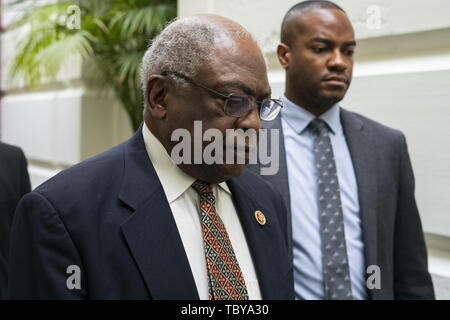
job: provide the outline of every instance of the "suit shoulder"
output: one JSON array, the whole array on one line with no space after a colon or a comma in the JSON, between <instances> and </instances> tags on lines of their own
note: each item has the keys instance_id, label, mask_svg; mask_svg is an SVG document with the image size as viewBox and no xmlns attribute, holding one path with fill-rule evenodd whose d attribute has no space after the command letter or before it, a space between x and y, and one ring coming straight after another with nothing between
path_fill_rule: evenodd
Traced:
<instances>
[{"instance_id":1,"label":"suit shoulder","mask_svg":"<svg viewBox=\"0 0 450 320\"><path fill-rule=\"evenodd\" d=\"M6 143L0 142L0 159L7 161L16 161L20 159L24 159L24 154L21 148Z\"/></svg>"},{"instance_id":2,"label":"suit shoulder","mask_svg":"<svg viewBox=\"0 0 450 320\"><path fill-rule=\"evenodd\" d=\"M345 110L344 112L349 114L357 119L363 123L364 128L370 131L378 137L383 139L404 140L404 134L400 130L390 127L372 119L366 117L358 113Z\"/></svg>"}]
</instances>

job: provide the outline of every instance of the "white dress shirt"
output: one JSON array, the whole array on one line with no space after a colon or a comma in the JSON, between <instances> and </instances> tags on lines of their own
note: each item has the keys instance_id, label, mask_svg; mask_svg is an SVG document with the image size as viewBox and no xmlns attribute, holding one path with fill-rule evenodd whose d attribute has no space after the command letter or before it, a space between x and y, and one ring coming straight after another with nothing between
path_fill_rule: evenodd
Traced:
<instances>
[{"instance_id":1,"label":"white dress shirt","mask_svg":"<svg viewBox=\"0 0 450 320\"><path fill-rule=\"evenodd\" d=\"M150 131L144 123L142 132L147 152L162 185L178 229L190 266L200 299L205 300L209 299L207 270L203 242L202 225L200 215L200 196L191 186L195 179L185 173L173 163L169 155L161 143ZM241 269L248 292L249 299L256 300L262 299L256 273L244 232L232 200L232 196L227 184L224 182L213 186L216 203L216 210L223 222L227 231L239 265Z\"/></svg>"}]
</instances>

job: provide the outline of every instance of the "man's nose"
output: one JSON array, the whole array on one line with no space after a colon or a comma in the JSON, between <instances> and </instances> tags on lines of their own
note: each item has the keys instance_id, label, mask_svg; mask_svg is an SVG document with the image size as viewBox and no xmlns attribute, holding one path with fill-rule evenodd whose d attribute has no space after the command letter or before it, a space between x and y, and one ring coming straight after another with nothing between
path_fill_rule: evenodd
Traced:
<instances>
[{"instance_id":1,"label":"man's nose","mask_svg":"<svg viewBox=\"0 0 450 320\"><path fill-rule=\"evenodd\" d=\"M328 67L330 70L334 70L343 71L347 68L347 65L343 56L343 53L339 50L341 49L337 49L333 51L331 56L328 62Z\"/></svg>"},{"instance_id":2,"label":"man's nose","mask_svg":"<svg viewBox=\"0 0 450 320\"><path fill-rule=\"evenodd\" d=\"M246 115L239 118L237 122L237 127L245 130L249 129L253 129L258 130L261 128L261 121L259 113L259 107L255 102L255 104L251 111Z\"/></svg>"}]
</instances>

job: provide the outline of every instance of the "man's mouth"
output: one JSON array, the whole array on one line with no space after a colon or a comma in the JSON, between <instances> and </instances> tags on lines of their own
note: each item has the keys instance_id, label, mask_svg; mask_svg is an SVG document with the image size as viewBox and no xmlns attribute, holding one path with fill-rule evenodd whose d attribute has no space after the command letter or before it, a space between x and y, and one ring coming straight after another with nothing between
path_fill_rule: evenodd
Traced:
<instances>
[{"instance_id":1,"label":"man's mouth","mask_svg":"<svg viewBox=\"0 0 450 320\"><path fill-rule=\"evenodd\" d=\"M323 81L327 83L328 84L338 86L346 86L348 83L348 79L346 76L342 75L332 75L324 78Z\"/></svg>"}]
</instances>

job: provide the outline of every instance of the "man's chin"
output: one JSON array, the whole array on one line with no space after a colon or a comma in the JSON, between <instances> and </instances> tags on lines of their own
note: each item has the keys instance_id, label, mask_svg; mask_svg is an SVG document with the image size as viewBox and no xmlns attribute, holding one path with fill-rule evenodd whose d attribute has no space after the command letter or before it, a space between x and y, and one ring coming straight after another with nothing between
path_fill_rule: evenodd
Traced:
<instances>
[{"instance_id":1,"label":"man's chin","mask_svg":"<svg viewBox=\"0 0 450 320\"><path fill-rule=\"evenodd\" d=\"M339 102L344 98L347 91L347 88L343 89L344 88L335 88L337 89L332 90L334 89L323 90L320 95L323 100L329 101L333 103L333 104Z\"/></svg>"},{"instance_id":2,"label":"man's chin","mask_svg":"<svg viewBox=\"0 0 450 320\"><path fill-rule=\"evenodd\" d=\"M326 108L326 109L330 108L337 103L341 101L342 101L345 96L345 92L334 92L326 91L328 92L323 92L320 96L320 105Z\"/></svg>"},{"instance_id":3,"label":"man's chin","mask_svg":"<svg viewBox=\"0 0 450 320\"><path fill-rule=\"evenodd\" d=\"M180 165L179 168L187 174L194 178L211 183L220 183L228 180L228 179L240 176L245 171L247 164L215 164L209 165L203 164L201 165Z\"/></svg>"},{"instance_id":4,"label":"man's chin","mask_svg":"<svg viewBox=\"0 0 450 320\"><path fill-rule=\"evenodd\" d=\"M218 174L224 178L224 181L229 179L232 178L237 177L243 174L247 166L247 164L222 164L216 166L215 170Z\"/></svg>"}]
</instances>

